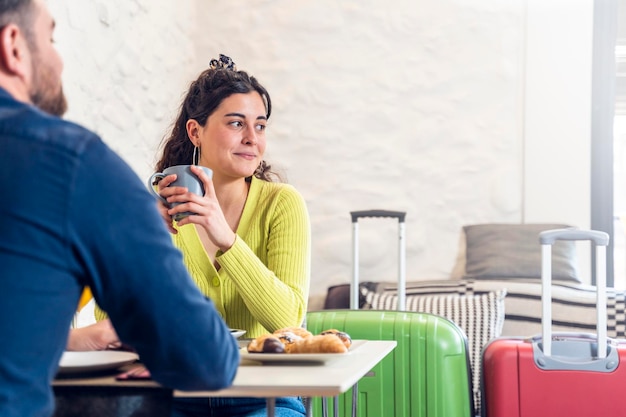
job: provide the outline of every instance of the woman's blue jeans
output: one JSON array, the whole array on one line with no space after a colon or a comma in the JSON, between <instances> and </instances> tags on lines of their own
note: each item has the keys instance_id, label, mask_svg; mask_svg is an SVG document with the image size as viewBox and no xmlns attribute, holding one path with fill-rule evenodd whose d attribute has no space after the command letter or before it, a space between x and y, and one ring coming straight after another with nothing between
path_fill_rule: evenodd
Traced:
<instances>
[{"instance_id":1,"label":"woman's blue jeans","mask_svg":"<svg viewBox=\"0 0 626 417\"><path fill-rule=\"evenodd\" d=\"M267 414L265 398L253 398L217 397L215 398L174 398L172 404L172 410L171 417L265 417ZM305 416L305 409L302 400L298 397L282 397L275 400L275 417L301 417Z\"/></svg>"}]
</instances>

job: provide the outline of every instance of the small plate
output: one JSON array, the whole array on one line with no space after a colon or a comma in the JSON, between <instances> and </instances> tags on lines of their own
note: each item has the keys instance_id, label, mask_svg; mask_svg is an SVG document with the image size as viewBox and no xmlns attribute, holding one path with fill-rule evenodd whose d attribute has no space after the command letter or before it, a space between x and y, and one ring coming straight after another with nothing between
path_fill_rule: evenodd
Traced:
<instances>
[{"instance_id":1,"label":"small plate","mask_svg":"<svg viewBox=\"0 0 626 417\"><path fill-rule=\"evenodd\" d=\"M366 340L354 340L347 353L296 353L292 354L252 353L248 352L246 347L240 350L240 355L242 359L257 361L266 364L291 362L310 363L325 363L329 361L348 356L355 352L358 348L367 342Z\"/></svg>"},{"instance_id":2,"label":"small plate","mask_svg":"<svg viewBox=\"0 0 626 417\"><path fill-rule=\"evenodd\" d=\"M116 369L127 364L137 361L139 357L136 353L123 351L108 351L65 351L60 359L58 374L65 374L85 372L89 372L112 369Z\"/></svg>"},{"instance_id":3,"label":"small plate","mask_svg":"<svg viewBox=\"0 0 626 417\"><path fill-rule=\"evenodd\" d=\"M237 339L244 335L246 332L245 330L235 329L230 329L231 335Z\"/></svg>"}]
</instances>

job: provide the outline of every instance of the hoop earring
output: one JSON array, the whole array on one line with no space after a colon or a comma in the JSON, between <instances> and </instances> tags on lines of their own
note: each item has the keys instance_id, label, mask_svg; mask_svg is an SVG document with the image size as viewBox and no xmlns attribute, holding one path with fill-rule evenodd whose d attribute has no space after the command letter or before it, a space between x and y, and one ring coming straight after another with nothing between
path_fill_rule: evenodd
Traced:
<instances>
[{"instance_id":1,"label":"hoop earring","mask_svg":"<svg viewBox=\"0 0 626 417\"><path fill-rule=\"evenodd\" d=\"M194 146L194 148L192 158L192 165L199 165L199 161L201 150L200 152L200 147L196 146Z\"/></svg>"}]
</instances>

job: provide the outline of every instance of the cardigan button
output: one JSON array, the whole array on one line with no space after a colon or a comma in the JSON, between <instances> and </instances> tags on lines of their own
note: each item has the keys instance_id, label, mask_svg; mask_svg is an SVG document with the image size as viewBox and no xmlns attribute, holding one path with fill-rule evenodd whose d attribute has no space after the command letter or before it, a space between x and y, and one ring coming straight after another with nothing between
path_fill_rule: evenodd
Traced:
<instances>
[{"instance_id":1,"label":"cardigan button","mask_svg":"<svg viewBox=\"0 0 626 417\"><path fill-rule=\"evenodd\" d=\"M215 276L212 280L212 284L214 287L218 287L220 284L220 279L216 277Z\"/></svg>"}]
</instances>

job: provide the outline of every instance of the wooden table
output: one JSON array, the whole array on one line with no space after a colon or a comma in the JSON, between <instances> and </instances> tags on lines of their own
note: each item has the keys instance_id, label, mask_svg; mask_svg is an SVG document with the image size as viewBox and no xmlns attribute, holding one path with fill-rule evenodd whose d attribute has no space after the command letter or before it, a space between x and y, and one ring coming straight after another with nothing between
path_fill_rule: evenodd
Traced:
<instances>
[{"instance_id":1,"label":"wooden table","mask_svg":"<svg viewBox=\"0 0 626 417\"><path fill-rule=\"evenodd\" d=\"M324 363L287 362L283 363L261 363L247 360L244 354L233 383L229 388L217 391L167 391L154 381L116 381L114 375L97 376L57 379L53 384L56 394L76 391L80 397L82 391L89 392L95 390L111 391L120 395L128 394L135 390L153 389L165 396L186 397L256 397L268 399L268 416L274 416L274 398L288 396L315 397L334 397L348 390L396 347L396 341L361 341L355 340L353 348L350 353ZM62 413L54 417L66 417Z\"/></svg>"}]
</instances>

